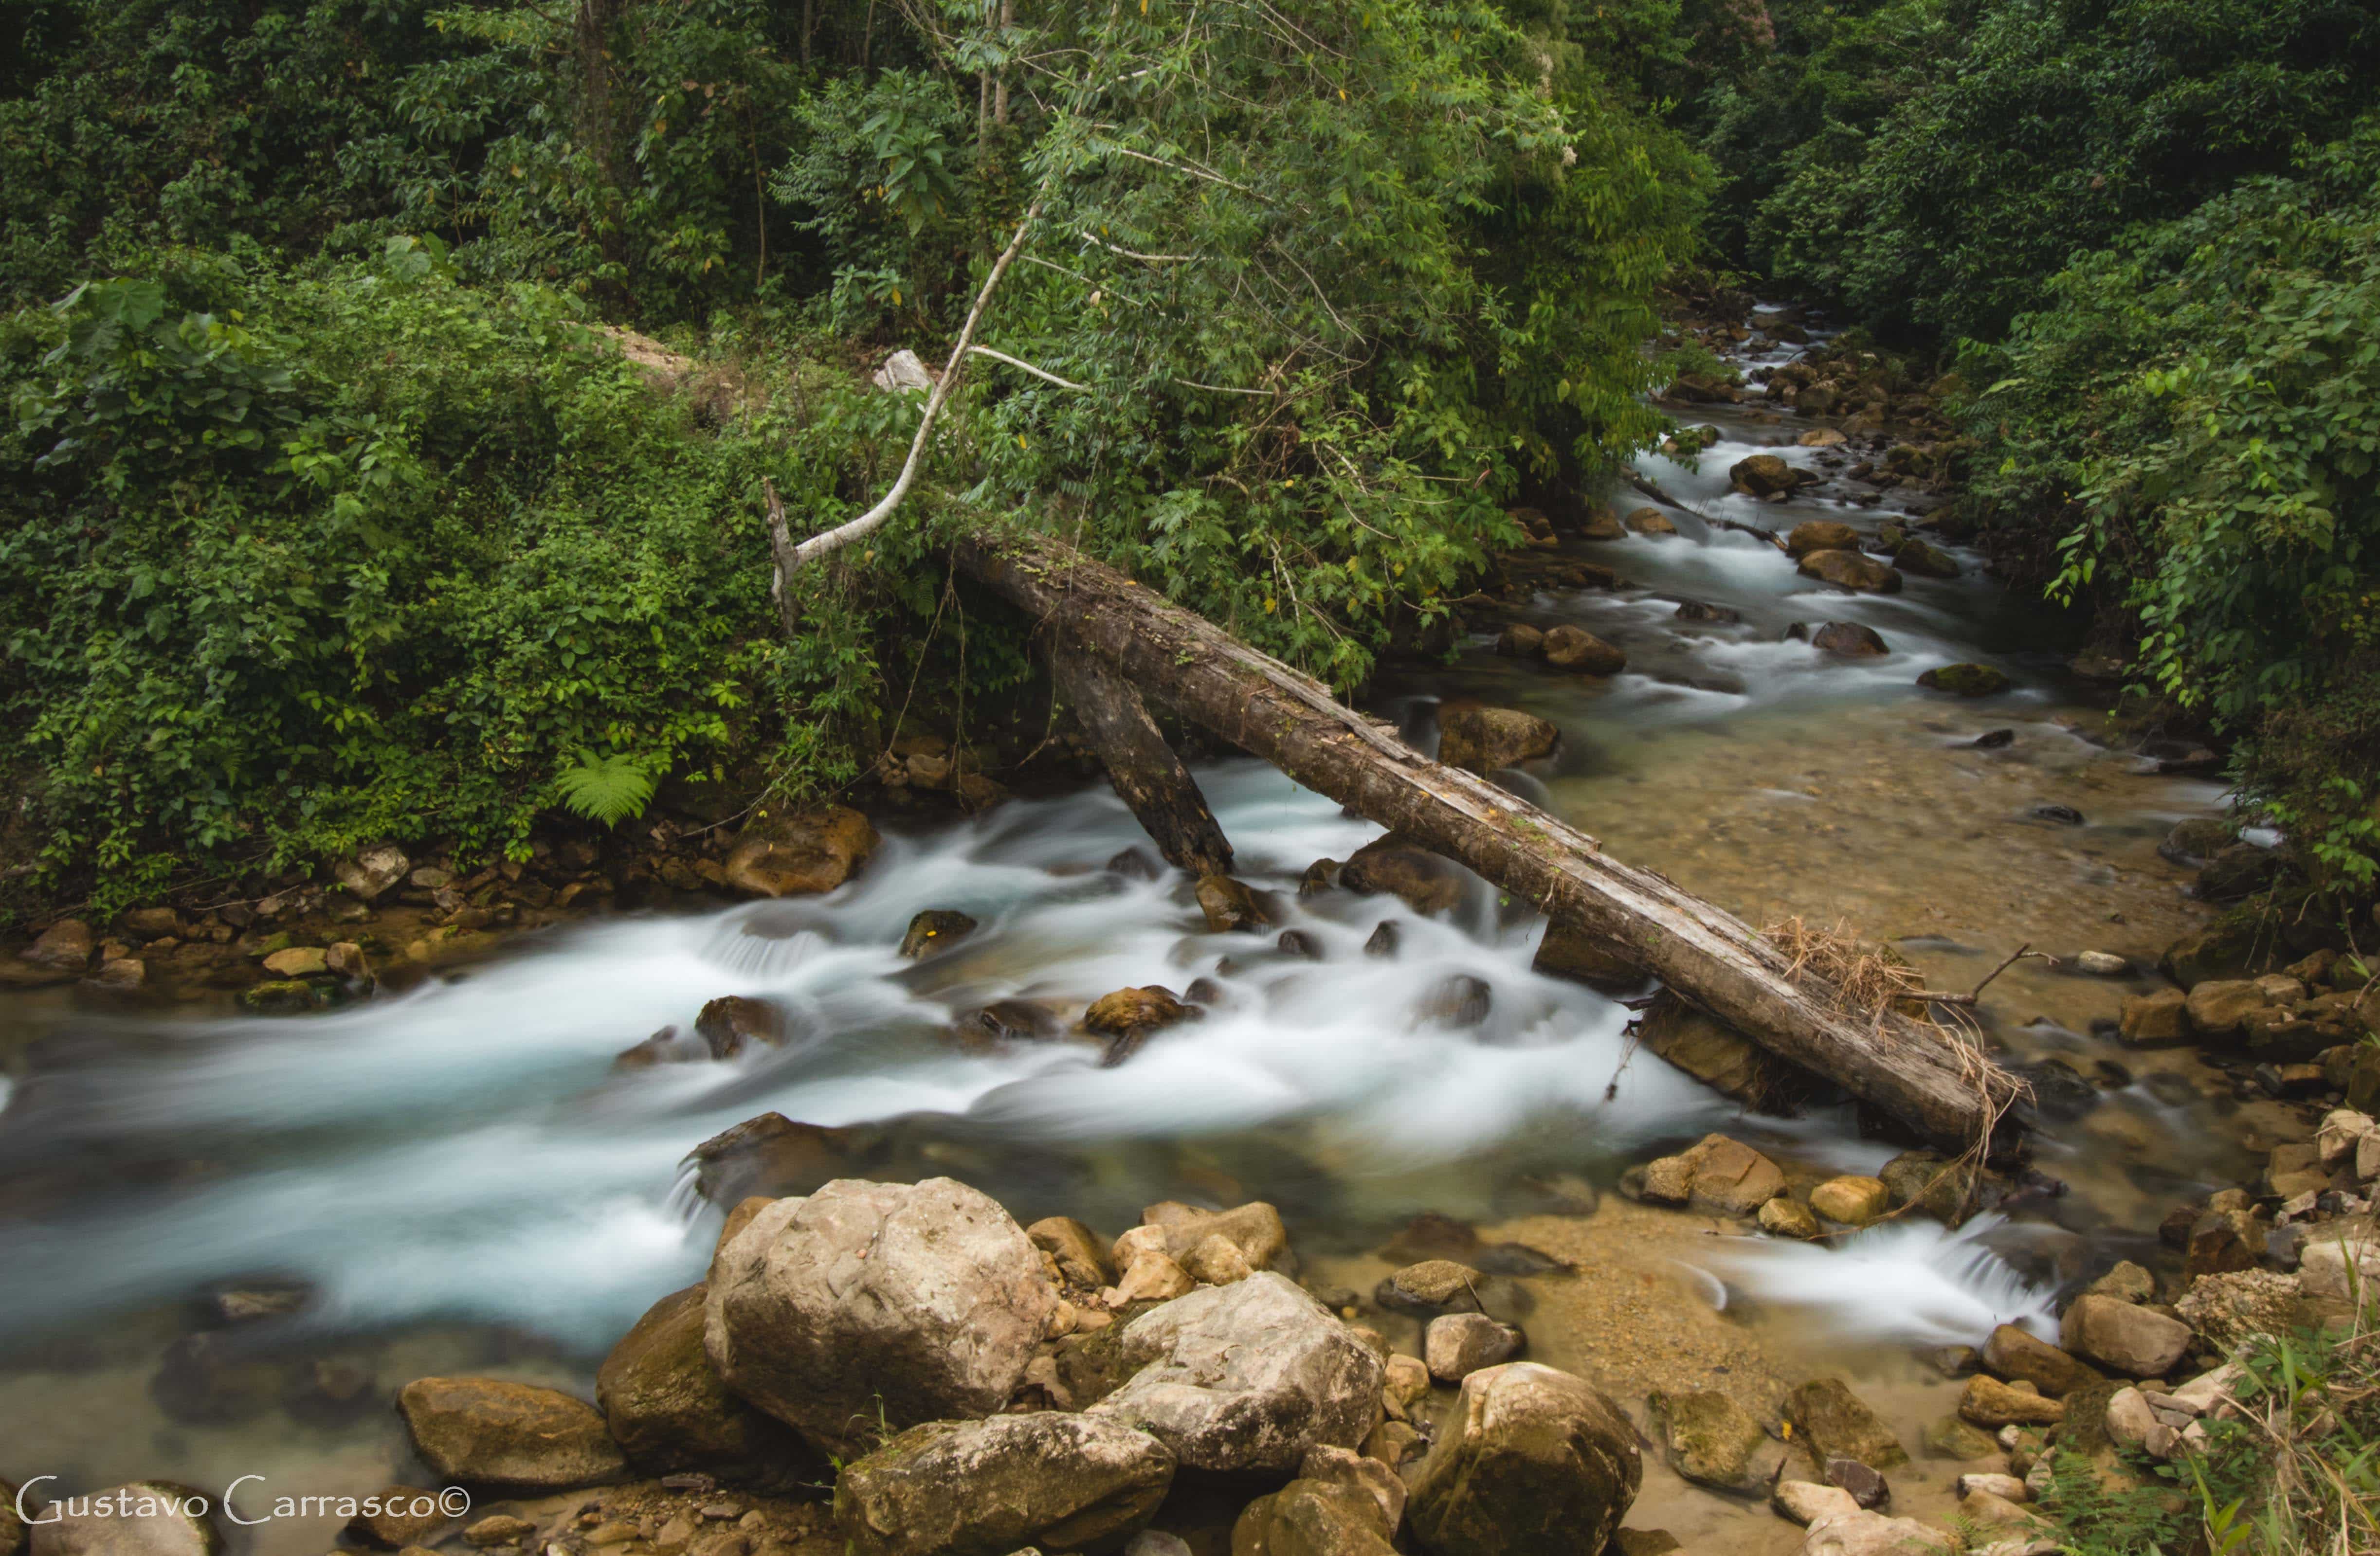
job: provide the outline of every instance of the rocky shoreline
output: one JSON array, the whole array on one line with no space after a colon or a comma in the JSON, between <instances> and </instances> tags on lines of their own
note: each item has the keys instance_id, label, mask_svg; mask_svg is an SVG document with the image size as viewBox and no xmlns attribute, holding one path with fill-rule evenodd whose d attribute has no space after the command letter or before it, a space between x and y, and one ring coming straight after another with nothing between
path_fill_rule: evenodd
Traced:
<instances>
[{"instance_id":1,"label":"rocky shoreline","mask_svg":"<svg viewBox=\"0 0 2380 1556\"><path fill-rule=\"evenodd\" d=\"M726 1216L705 1282L657 1302L602 1362L593 1400L492 1377L423 1377L401 1389L396 1405L424 1481L377 1490L375 1505L418 1507L449 1483L479 1493L470 1517L363 1515L348 1526L353 1548L552 1556L986 1556L1232 1551L1233 1556L1512 1556L1562 1549L1654 1556L1681 1548L1665 1531L1627 1525L1651 1453L1688 1481L1802 1525L1803 1556L1864 1556L1910 1546L2015 1556L2056 1551L2053 1461L2086 1462L2107 1486L2154 1484L2149 1467L2204 1447L2208 1425L2240 1410L2240 1347L2253 1334L2347 1327L2380 1258L2372 1216L2380 1124L2342 1108L2324 1117L2308 1161L2177 1213L2179 1275L2119 1262L2072 1295L2052 1343L2011 1323L1926 1358L1962 1384L1955 1413L1928 1428L1915 1452L1956 1465L1956 1515L1946 1527L1893 1513L1893 1479L1914 1463L1911 1446L1840 1376L1808 1377L1760 1412L1723 1389L1654 1391L1634 1413L1585 1379L1527 1358L1527 1286L1571 1277L1560 1262L1518 1244L1482 1247L1443 1218L1418 1221L1393 1246L1418 1258L1361 1295L1305 1278L1281 1216L1263 1201L1220 1210L1161 1202L1114 1239L1062 1215L1022 1226L997 1202L957 1180L831 1179L804 1195L744 1197ZM1624 1192L1774 1236L1836 1234L1900 1215L1960 1215L1977 1196L1971 1170L1911 1152L1874 1177L1838 1176L1795 1190L1776 1161L1717 1134L1629 1174ZM212 1556L222 1532L206 1517L164 1515L129 1528L73 1509L0 1536L0 1556L111 1553Z\"/></svg>"}]
</instances>

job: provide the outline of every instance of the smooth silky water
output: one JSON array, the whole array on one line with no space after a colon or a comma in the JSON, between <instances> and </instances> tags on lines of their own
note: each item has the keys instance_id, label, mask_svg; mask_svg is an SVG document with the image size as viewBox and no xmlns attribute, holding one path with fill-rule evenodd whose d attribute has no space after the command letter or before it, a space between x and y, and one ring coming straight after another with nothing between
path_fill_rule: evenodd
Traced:
<instances>
[{"instance_id":1,"label":"smooth silky water","mask_svg":"<svg viewBox=\"0 0 2380 1556\"><path fill-rule=\"evenodd\" d=\"M1871 1171L1894 1153L1841 1105L1755 1119L1627 1041L1622 1003L1529 969L1543 921L1478 883L1453 913L1424 919L1392 899L1295 895L1303 869L1379 834L1260 764L1235 760L1199 772L1249 883L1272 893L1282 921L1263 935L1208 934L1179 874L1152 881L1106 867L1145 839L1105 787L892 836L857 879L833 895L679 917L612 918L520 938L501 958L342 1012L302 1019L92 1015L55 993L0 1003L0 1475L59 1474L61 1490L163 1476L212 1489L254 1474L276 1493L370 1491L408 1467L388 1396L415 1375L480 1369L586 1390L601 1353L654 1298L700 1278L719 1214L691 1198L680 1161L703 1138L764 1111L820 1124L891 1124L906 1144L904 1169L974 1181L1025 1220L1070 1212L1112 1236L1158 1198L1279 1203L1310 1280L1362 1293L1393 1266L1379 1248L1415 1213L1436 1210L1581 1267L1521 1282L1532 1355L1595 1377L1635 1409L1649 1388L1722 1387L1761 1408L1806 1375L1846 1371L1914 1446L1956 1392L1914 1359L1919 1347L1980 1340L1995 1321L2045 1322L2057 1290L2155 1242L2143 1234L2173 1202L2244 1175L2272 1120L2185 1055L2123 1054L2088 1030L2131 985L2022 961L1992 986L1988 1035L2013 1062L2061 1056L2096 1086L2046 1125L2038 1163L2068 1188L1959 1230L1900 1222L1820 1245L1782 1245L1609 1195L1592 1217L1544 1213L1565 1178L1604 1187L1655 1149L1724 1128L1803 1172ZM1426 737L1433 699L1461 694L1531 709L1562 726L1560 752L1503 780L1642 863L1759 924L1791 913L1897 942L1937 987L1968 987L2013 949L2124 951L2143 964L2202 915L2154 845L2174 821L2215 807L2213 784L2155 776L2091 738L2102 722L2062 681L2068 627L1979 574L1852 598L1802 578L1773 547L1673 511L1679 536L1572 547L1641 587L1538 598L1524 619L1575 622L1627 649L1629 670L1603 684L1497 657L1482 635L1451 665L1384 683L1382 706ZM1163 1031L1116 1069L1075 1040L963 1052L945 1035L959 1011L1012 997L1069 1014L1116 987L1204 978L1222 991L1202 1020ZM1725 440L1691 470L1651 457L1643 469L1695 509L1779 529L1817 515L1870 526L1888 510L1754 502L1726 491L1727 467L1790 438L1795 424L1714 407ZM613 1056L722 993L767 996L791 1012L789 1042L733 1061L614 1073ZM1637 1526L1669 1526L1694 1549L1790 1550L1795 1532L1764 1510L1682 1486L1650 1456ZM192 1346L197 1294L269 1276L315 1288L304 1313ZM1973 658L2006 668L2018 689L1965 704L1915 687L1922 669ZM962 908L984 927L923 964L895 954L911 915ZM1790 623L1872 625L1894 651L1844 662L1783 637ZM289 1520L238 1533L241 1545L275 1555L324 1550L335 1522ZM1895 1475L1897 1511L1940 1511L1956 1465L1924 1461ZM1491 1000L1475 1026L1428 1015L1450 977L1484 980ZM1735 608L1740 625L1677 621L1683 599ZM311 1384L358 1374L372 1386L335 1408ZM1401 931L1392 960L1361 950L1384 918ZM1318 961L1278 950L1280 928L1311 934ZM2080 827L2036 819L2043 803L2082 811ZM2005 750L1972 747L1990 728L2016 732Z\"/></svg>"}]
</instances>

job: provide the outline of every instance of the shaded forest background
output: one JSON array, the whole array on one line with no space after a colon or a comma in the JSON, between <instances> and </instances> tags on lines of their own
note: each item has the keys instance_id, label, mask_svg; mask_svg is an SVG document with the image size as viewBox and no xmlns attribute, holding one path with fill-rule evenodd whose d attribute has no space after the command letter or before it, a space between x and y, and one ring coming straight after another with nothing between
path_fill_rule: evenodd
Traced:
<instances>
[{"instance_id":1,"label":"shaded forest background","mask_svg":"<svg viewBox=\"0 0 2380 1556\"><path fill-rule=\"evenodd\" d=\"M379 837L450 839L465 854L519 852L542 816L835 793L922 706L958 719L1026 682L1025 646L953 582L940 544L956 525L1054 528L1263 647L1354 687L1386 649L1420 642L1513 528L1504 507L1587 489L1668 429L1646 399L1684 360L1658 347L1665 296L1726 284L1823 306L1886 348L1955 374L1964 507L2015 586L2069 596L2130 652L2135 699L2228 739L2249 801L2286 825L2306 881L2347 904L2380 878L2374 541L2380 527L2380 13L2337 0L1129 0L1103 10L1021 0L552 0L543 6L387 0L32 0L0 19L0 760L21 800L2 835L20 895L132 903L191 874L304 869ZM866 372L896 346L939 363L990 266L1030 211L1034 227L978 337L1016 362L973 359L912 514L794 583L800 628L787 635L772 600L762 483L783 493L795 535L824 529L872 504L905 452L922 398L873 392ZM703 364L683 393L661 395L596 331L647 332Z\"/></svg>"}]
</instances>

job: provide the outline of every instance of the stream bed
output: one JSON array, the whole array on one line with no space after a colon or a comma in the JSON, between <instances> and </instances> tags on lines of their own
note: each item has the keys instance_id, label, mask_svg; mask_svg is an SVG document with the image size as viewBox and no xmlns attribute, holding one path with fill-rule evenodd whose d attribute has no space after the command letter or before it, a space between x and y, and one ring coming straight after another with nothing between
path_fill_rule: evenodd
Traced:
<instances>
[{"instance_id":1,"label":"stream bed","mask_svg":"<svg viewBox=\"0 0 2380 1556\"><path fill-rule=\"evenodd\" d=\"M539 932L421 986L310 1018L101 1015L55 993L0 996L0 1476L91 1489L163 1476L212 1491L261 1475L273 1493L362 1491L419 1474L387 1404L394 1389L429 1372L489 1371L585 1391L605 1349L658 1297L700 1278L718 1223L680 1163L698 1143L771 1111L820 1125L881 1126L908 1174L944 1173L978 1184L1021 1220L1074 1214L1112 1236L1160 1198L1281 1208L1308 1283L1362 1295L1395 1264L1397 1229L1426 1210L1578 1267L1525 1282L1530 1355L1592 1377L1638 1414L1652 1388L1721 1387L1772 1416L1782 1391L1827 1371L1849 1375L1913 1447L1956 1389L1917 1358L2007 1320L2041 1322L2061 1291L2122 1257L2154 1259L2156 1220L2174 1204L2249 1173L2274 1120L2186 1053L2120 1052L2094 1025L2146 979L2161 946L2204 919L2186 874L2155 851L2175 822L2220 800L2104 742L2104 716L2066 678L2072 630L1981 574L1848 596L1800 575L1778 550L1675 509L1676 536L1563 542L1635 586L1537 597L1522 617L1620 644L1630 668L1606 682L1494 653L1482 632L1445 668L1403 670L1378 687L1379 708L1429 739L1438 699L1514 706L1563 732L1555 756L1505 776L1622 857L1657 869L1756 924L1795 915L1896 943L1935 987L1965 988L2019 947L2130 955L2143 977L2108 979L2028 959L1992 987L1983 1015L2010 1063L2059 1057L2092 1082L2045 1120L2036 1164L2065 1192L1951 1231L1901 1222L1818 1246L1737 1234L1610 1192L1626 1167L1723 1129L1775 1156L1798 1180L1875 1169L1899 1149L1820 1105L1792 1120L1752 1116L1651 1054L1633 1051L1624 1003L1530 970L1543 920L1476 882L1456 909L1424 918L1390 897L1299 896L1301 874L1317 858L1344 858L1380 830L1246 760L1201 768L1245 881L1273 895L1281 921L1261 935L1208 932L1189 882L1112 867L1141 834L1105 785L894 833L853 882L824 898L625 916ZM1003 998L1077 1010L1123 985L1212 981L1205 1019L1164 1031L1115 1068L1070 1042L966 1052L947 1038L953 1017ZM1730 492L1728 467L1755 452L1814 464L1806 423L1733 407L1709 407L1722 440L1692 468L1648 457L1643 470L1694 510L1788 529L1807 517L1874 528L1892 508L1827 481L1789 503ZM725 993L762 996L789 1012L790 1039L730 1061L616 1071L613 1056ZM1714 1550L1788 1550L1799 1533L1764 1507L1684 1486L1648 1454L1646 1489L1630 1523ZM210 1326L200 1299L221 1287L285 1284L306 1298L288 1315L228 1331ZM235 1548L273 1556L325 1550L337 1520L285 1519L237 1531ZM983 926L924 962L896 953L911 915L960 909ZM1915 685L1922 671L1964 660L2005 670L2010 691L1975 702ZM1958 1465L1921 1459L1895 1477L1896 1512L1937 1515ZM1842 661L1786 636L1792 624L1858 622L1892 651ZM1451 1012L1437 991L1463 978L1488 993ZM1685 621L1681 601L1727 608L1736 622ZM1364 952L1384 919L1397 924L1393 957ZM1280 929L1306 932L1318 956L1285 952ZM1412 1349L1411 1319L1366 1315Z\"/></svg>"}]
</instances>

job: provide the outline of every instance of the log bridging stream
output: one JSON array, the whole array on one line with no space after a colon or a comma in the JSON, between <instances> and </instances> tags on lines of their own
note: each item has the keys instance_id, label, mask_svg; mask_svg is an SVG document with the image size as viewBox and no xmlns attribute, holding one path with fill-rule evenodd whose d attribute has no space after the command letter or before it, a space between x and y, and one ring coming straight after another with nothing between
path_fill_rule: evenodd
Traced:
<instances>
[{"instance_id":1,"label":"log bridging stream","mask_svg":"<svg viewBox=\"0 0 2380 1556\"><path fill-rule=\"evenodd\" d=\"M1054 539L1028 533L975 533L956 542L958 565L1035 619L1057 650L1099 660L1133 687L1323 795L1457 861L1560 921L1571 924L1775 1054L1825 1076L1935 1144L1960 1151L1987 1141L2022 1087L1973 1046L1936 1025L1857 1008L1834 986L1807 969L1794 973L1785 954L1743 922L1656 873L1609 857L1595 839L1485 780L1426 759L1387 724L1343 706L1325 687Z\"/></svg>"}]
</instances>

